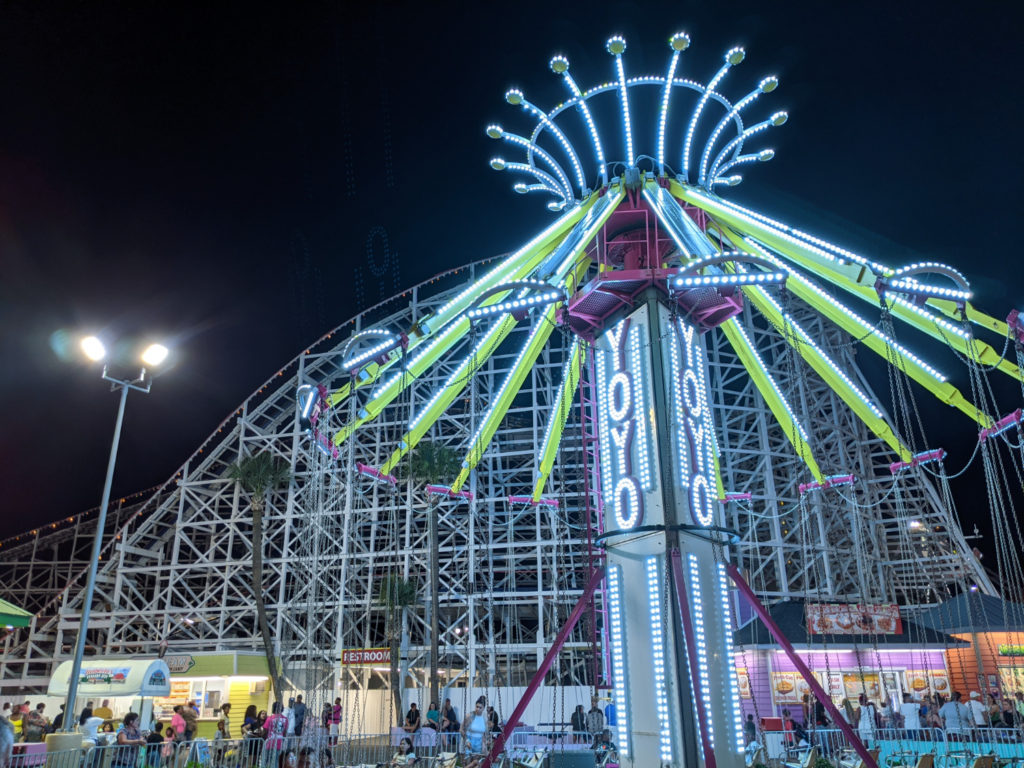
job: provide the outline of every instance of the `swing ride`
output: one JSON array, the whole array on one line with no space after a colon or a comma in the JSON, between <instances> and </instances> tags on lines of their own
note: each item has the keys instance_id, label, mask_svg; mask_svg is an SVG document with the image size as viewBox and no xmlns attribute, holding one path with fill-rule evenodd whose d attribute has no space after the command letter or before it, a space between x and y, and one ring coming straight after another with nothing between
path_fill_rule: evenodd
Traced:
<instances>
[{"instance_id":1,"label":"swing ride","mask_svg":"<svg viewBox=\"0 0 1024 768\"><path fill-rule=\"evenodd\" d=\"M1015 311L1002 320L976 309L966 276L932 260L901 266L851 251L726 198L749 167L774 157L763 141L786 122L786 112L761 110L780 82L767 75L737 100L724 88L746 54L731 48L706 84L680 76L690 38L673 34L665 74L627 75L624 38L607 40L614 79L584 90L563 55L548 64L566 91L564 101L545 111L515 87L504 95L524 130L491 123L485 132L502 147L489 164L515 176L515 192L543 195L556 220L512 253L453 270L363 313L322 338L264 386L187 462L170 487L125 523L100 569L110 582L94 639L111 653L151 653L159 641L189 651L261 647L249 604L247 508L225 471L238 458L267 450L288 464L293 482L268 496L264 552L267 604L283 674L314 711L337 696L345 702L338 734L349 739L396 725L407 702L451 697L463 715L482 694L509 722L480 764L491 765L517 750L516 725L561 727L573 706L594 699L614 706L613 734L622 765L741 766L746 714L770 715L813 694L869 768L878 764L838 711L842 699L979 689L1005 694L1024 689L1024 666L1015 655L986 660L971 636L990 631L1007 647L1024 647L1022 539L1012 489L1022 485L1022 410L997 402L995 378L1024 383L1024 323ZM921 408L925 397L950 407L983 468L998 568L984 569L961 531L942 446L930 444ZM82 595L69 588L48 605L52 619L6 639L3 679L28 681L59 656ZM922 607L963 598L970 618L913 620ZM866 382L859 365L885 367L890 391L883 402ZM415 457L429 446L455 456L424 475ZM914 348L948 347L956 373ZM977 651L956 680L944 659ZM798 641L782 616L809 623ZM129 599L160 610L117 612ZM970 609L973 594L989 599L989 612Z\"/></svg>"}]
</instances>

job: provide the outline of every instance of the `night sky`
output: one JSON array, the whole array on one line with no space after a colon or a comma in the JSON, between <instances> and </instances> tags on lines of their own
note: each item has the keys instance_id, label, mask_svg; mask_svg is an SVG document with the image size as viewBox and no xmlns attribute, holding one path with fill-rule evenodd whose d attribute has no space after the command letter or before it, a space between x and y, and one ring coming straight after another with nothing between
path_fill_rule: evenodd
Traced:
<instances>
[{"instance_id":1,"label":"night sky","mask_svg":"<svg viewBox=\"0 0 1024 768\"><path fill-rule=\"evenodd\" d=\"M745 45L748 59L729 76L729 94L742 95L766 74L778 74L781 87L760 103L763 113L787 108L791 120L770 136L776 159L745 172L746 182L727 196L893 265L926 256L962 268L972 279L978 305L1000 318L1024 301L1024 279L1016 249L1022 170L1018 136L1024 121L1018 78L1022 18L1018 3L675 2L669 3L463 3L261 4L51 3L28 0L0 4L0 538L98 505L117 402L93 369L58 352L80 330L138 341L167 338L175 356L148 396L130 396L114 497L162 483L252 391L310 343L360 310L442 270L515 248L552 217L539 198L512 194L512 177L488 169L495 145L482 131L489 121L518 125L502 94L514 84L542 107L563 99L562 86L546 67L552 53L566 54L581 85L610 79L614 68L603 43L614 32L626 36L628 72L664 72L669 34L685 29L694 40L679 73L707 81L731 45ZM952 449L951 471L966 459L975 432L967 419L941 410L933 443ZM907 332L909 343L947 361L934 344ZM1018 406L1020 391L1010 388L1006 411ZM880 397L888 393L884 374L875 373ZM954 383L968 391L963 369Z\"/></svg>"}]
</instances>

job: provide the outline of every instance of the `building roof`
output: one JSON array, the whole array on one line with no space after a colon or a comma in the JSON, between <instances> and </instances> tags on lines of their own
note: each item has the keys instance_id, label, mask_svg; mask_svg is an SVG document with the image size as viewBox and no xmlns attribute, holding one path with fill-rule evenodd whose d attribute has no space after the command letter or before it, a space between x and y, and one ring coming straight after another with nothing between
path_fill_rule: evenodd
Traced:
<instances>
[{"instance_id":1,"label":"building roof","mask_svg":"<svg viewBox=\"0 0 1024 768\"><path fill-rule=\"evenodd\" d=\"M1024 630L1024 605L1007 601L995 596L987 595L977 591L964 593L927 609L914 618L919 625L949 633L996 632L1018 632Z\"/></svg>"},{"instance_id":2,"label":"building roof","mask_svg":"<svg viewBox=\"0 0 1024 768\"><path fill-rule=\"evenodd\" d=\"M892 648L931 648L940 649L968 647L969 643L956 639L943 632L902 618L902 634L873 635L869 634L809 634L805 615L804 602L783 601L769 607L769 613L783 634L798 650L839 650L876 645ZM774 639L757 615L734 633L734 644L738 649L744 647L777 647Z\"/></svg>"}]
</instances>

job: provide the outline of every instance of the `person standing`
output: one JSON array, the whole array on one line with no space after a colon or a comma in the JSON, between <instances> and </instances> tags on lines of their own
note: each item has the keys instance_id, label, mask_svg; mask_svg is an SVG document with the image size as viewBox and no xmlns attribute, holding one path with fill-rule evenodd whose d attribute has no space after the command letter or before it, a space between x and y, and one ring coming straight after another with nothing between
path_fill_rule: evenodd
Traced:
<instances>
[{"instance_id":1,"label":"person standing","mask_svg":"<svg viewBox=\"0 0 1024 768\"><path fill-rule=\"evenodd\" d=\"M95 708L94 712L94 716L99 717L106 721L113 719L113 712L110 706L110 699L103 699L100 707Z\"/></svg>"},{"instance_id":2,"label":"person standing","mask_svg":"<svg viewBox=\"0 0 1024 768\"><path fill-rule=\"evenodd\" d=\"M908 735L910 739L917 739L921 728L920 714L921 708L919 703L914 701L910 693L903 693L903 702L900 706L899 712L903 721L903 729L909 732Z\"/></svg>"},{"instance_id":3,"label":"person standing","mask_svg":"<svg viewBox=\"0 0 1024 768\"><path fill-rule=\"evenodd\" d=\"M15 730L14 725L9 716L11 710L5 705L3 712L0 716L0 768L7 768L11 765L13 757L13 749L15 738Z\"/></svg>"},{"instance_id":4,"label":"person standing","mask_svg":"<svg viewBox=\"0 0 1024 768\"><path fill-rule=\"evenodd\" d=\"M188 702L187 705L181 707L181 716L185 722L184 741L192 741L197 731L197 714L193 702Z\"/></svg>"},{"instance_id":5,"label":"person standing","mask_svg":"<svg viewBox=\"0 0 1024 768\"><path fill-rule=\"evenodd\" d=\"M591 743L595 743L598 737L605 729L605 719L604 714L599 707L596 696L592 701L592 707L586 717L586 729L590 737Z\"/></svg>"},{"instance_id":6,"label":"person standing","mask_svg":"<svg viewBox=\"0 0 1024 768\"><path fill-rule=\"evenodd\" d=\"M182 713L183 706L176 704L173 708L173 714L171 720L170 727L175 731L174 741L185 741L186 722Z\"/></svg>"},{"instance_id":7,"label":"person standing","mask_svg":"<svg viewBox=\"0 0 1024 768\"><path fill-rule=\"evenodd\" d=\"M875 706L868 698L866 694L862 693L859 696L858 731L862 741L866 743L875 738L876 718L876 710Z\"/></svg>"},{"instance_id":8,"label":"person standing","mask_svg":"<svg viewBox=\"0 0 1024 768\"><path fill-rule=\"evenodd\" d=\"M951 699L941 706L938 713L946 730L946 734L954 740L962 740L969 731L973 720L971 713L961 701L961 692L953 692Z\"/></svg>"},{"instance_id":9,"label":"person standing","mask_svg":"<svg viewBox=\"0 0 1024 768\"><path fill-rule=\"evenodd\" d=\"M226 703L221 706L222 718L225 724L225 738L230 739L231 730L230 729L231 724L230 713L232 708L230 703Z\"/></svg>"},{"instance_id":10,"label":"person standing","mask_svg":"<svg viewBox=\"0 0 1024 768\"><path fill-rule=\"evenodd\" d=\"M297 695L295 699L294 712L294 720L295 724L294 731L294 736L301 736L306 716L306 706L301 695Z\"/></svg>"},{"instance_id":11,"label":"person standing","mask_svg":"<svg viewBox=\"0 0 1024 768\"><path fill-rule=\"evenodd\" d=\"M972 690L969 694L969 699L966 705L971 715L971 722L975 728L983 728L989 726L989 720L987 714L986 708L982 702L980 693Z\"/></svg>"},{"instance_id":12,"label":"person standing","mask_svg":"<svg viewBox=\"0 0 1024 768\"><path fill-rule=\"evenodd\" d=\"M573 743L580 743L583 739L583 735L587 732L586 723L586 715L582 704L578 704L571 716L570 723L571 730L573 734Z\"/></svg>"},{"instance_id":13,"label":"person standing","mask_svg":"<svg viewBox=\"0 0 1024 768\"><path fill-rule=\"evenodd\" d=\"M293 696L288 699L288 704L284 709L282 714L284 715L287 721L286 737L294 734L295 719L294 718L294 710L295 700Z\"/></svg>"},{"instance_id":14,"label":"person standing","mask_svg":"<svg viewBox=\"0 0 1024 768\"><path fill-rule=\"evenodd\" d=\"M747 714L745 723L744 724L744 729L745 743L748 745L756 741L757 735L756 725L753 714Z\"/></svg>"},{"instance_id":15,"label":"person standing","mask_svg":"<svg viewBox=\"0 0 1024 768\"><path fill-rule=\"evenodd\" d=\"M467 754L465 762L475 764L472 757L482 755L484 751L484 740L487 733L487 724L485 714L485 704L484 700L478 700L475 705L474 712L468 715L462 724L461 733Z\"/></svg>"},{"instance_id":16,"label":"person standing","mask_svg":"<svg viewBox=\"0 0 1024 768\"><path fill-rule=\"evenodd\" d=\"M279 756L284 748L284 740L287 733L287 720L282 711L282 706L280 702L274 702L271 716L265 721L263 726L266 736L263 752L263 759L262 764L268 768L277 768Z\"/></svg>"},{"instance_id":17,"label":"person standing","mask_svg":"<svg viewBox=\"0 0 1024 768\"><path fill-rule=\"evenodd\" d=\"M49 722L44 714L45 704L40 702L36 708L23 717L24 724L23 729L25 742L42 742L49 726Z\"/></svg>"},{"instance_id":18,"label":"person standing","mask_svg":"<svg viewBox=\"0 0 1024 768\"><path fill-rule=\"evenodd\" d=\"M342 719L342 709L341 698L337 697L331 710L330 721L330 730L333 735L340 735L340 726Z\"/></svg>"},{"instance_id":19,"label":"person standing","mask_svg":"<svg viewBox=\"0 0 1024 768\"><path fill-rule=\"evenodd\" d=\"M60 704L60 711L54 718L51 725L51 731L59 731L63 725L63 721L65 713L66 704Z\"/></svg>"}]
</instances>

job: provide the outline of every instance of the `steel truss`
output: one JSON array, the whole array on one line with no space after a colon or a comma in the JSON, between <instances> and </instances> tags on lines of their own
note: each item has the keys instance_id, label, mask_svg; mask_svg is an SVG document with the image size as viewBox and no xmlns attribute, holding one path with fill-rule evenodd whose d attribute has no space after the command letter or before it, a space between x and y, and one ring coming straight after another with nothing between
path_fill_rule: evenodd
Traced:
<instances>
[{"instance_id":1,"label":"steel truss","mask_svg":"<svg viewBox=\"0 0 1024 768\"><path fill-rule=\"evenodd\" d=\"M356 461L379 467L399 440L409 416L433 394L473 346L475 331L368 426L356 431L333 460L318 451L298 425L294 394L301 384L324 384L332 392L349 381L338 356L350 336L371 325L401 332L483 272L483 261L423 284L354 318L302 353L244 402L164 487L144 503L111 514L89 636L89 653L110 655L262 649L251 588L251 518L248 500L224 474L241 457L268 450L288 464L293 481L270 495L265 513L264 573L267 607L286 676L294 687L309 691L334 685L342 648L386 647L386 610L378 599L380 580L396 573L419 584L418 600L401 611L402 665L406 685L425 686L430 645L428 511L436 505L440 546L440 666L455 685L488 686L526 685L585 584L588 569L587 528L598 514L588 495L578 400L574 403L546 496L559 499L560 507L510 505L507 498L531 489L548 415L559 386L571 338L556 329L469 483L472 500L437 500L406 480L394 488L353 472ZM887 471L891 455L769 327L745 309L748 332L811 434L816 457L826 472L850 472L863 479L853 490L816 492L801 503L797 486L807 475L736 357L716 330L708 344L724 488L753 494L750 504L729 504L727 516L740 538L733 556L766 600L807 597L921 603L950 582L988 583L940 495L918 471L902 476L896 490ZM4 595L40 613L31 627L4 636L0 686L34 691L43 688L54 665L70 655L82 599L80 582L68 578L85 566L91 529L89 517L3 550L0 583ZM531 325L524 321L473 377L468 387L426 438L437 443L464 448L490 398L502 383ZM591 626L580 622L547 681L565 685L595 685ZM849 337L803 306L791 306L803 326L867 392ZM340 678L341 688L387 687L386 672L345 669ZM335 426L349 421L363 390L328 415ZM906 524L910 516L923 524L910 539Z\"/></svg>"}]
</instances>

